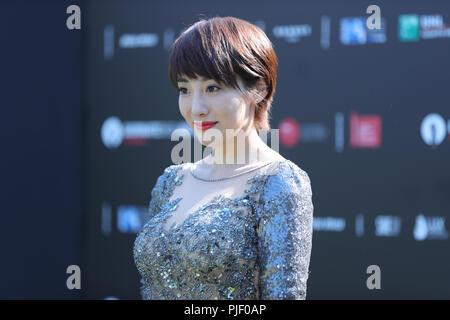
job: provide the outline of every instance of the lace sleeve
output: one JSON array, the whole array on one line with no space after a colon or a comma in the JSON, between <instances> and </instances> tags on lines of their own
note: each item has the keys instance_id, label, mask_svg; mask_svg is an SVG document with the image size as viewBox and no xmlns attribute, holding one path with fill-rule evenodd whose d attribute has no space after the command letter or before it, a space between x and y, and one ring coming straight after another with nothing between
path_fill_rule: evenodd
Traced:
<instances>
[{"instance_id":1,"label":"lace sleeve","mask_svg":"<svg viewBox=\"0 0 450 320\"><path fill-rule=\"evenodd\" d=\"M167 167L164 171L158 178L151 192L151 196L150 201L148 207L148 211L149 217L151 217L155 215L159 212L161 211L164 198L164 191L165 183L166 181L171 167Z\"/></svg>"},{"instance_id":2,"label":"lace sleeve","mask_svg":"<svg viewBox=\"0 0 450 320\"><path fill-rule=\"evenodd\" d=\"M158 178L151 192L151 196L148 207L148 213L147 220L155 215L161 211L164 198L164 190L165 186L171 167L167 167L164 171ZM147 284L145 283L144 279L140 277L139 281L139 289L140 295L142 299L148 299L148 292L149 288Z\"/></svg>"},{"instance_id":3,"label":"lace sleeve","mask_svg":"<svg viewBox=\"0 0 450 320\"><path fill-rule=\"evenodd\" d=\"M258 237L258 258L260 266L260 272L259 283L261 300L306 300L307 283L312 245L312 230L313 214L312 191L309 177L306 172L299 168L294 164L290 164L283 168L275 175L268 176L258 201L259 219L257 231Z\"/></svg>"}]
</instances>

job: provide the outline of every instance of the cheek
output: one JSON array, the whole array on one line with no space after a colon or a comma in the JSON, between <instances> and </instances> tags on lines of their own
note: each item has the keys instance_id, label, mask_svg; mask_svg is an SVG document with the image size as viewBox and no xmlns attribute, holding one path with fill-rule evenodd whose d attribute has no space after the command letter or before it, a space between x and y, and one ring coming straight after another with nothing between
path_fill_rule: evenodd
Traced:
<instances>
[{"instance_id":1,"label":"cheek","mask_svg":"<svg viewBox=\"0 0 450 320\"><path fill-rule=\"evenodd\" d=\"M189 119L189 109L186 103L184 103L180 101L179 102L179 108L180 112L185 119Z\"/></svg>"},{"instance_id":2,"label":"cheek","mask_svg":"<svg viewBox=\"0 0 450 320\"><path fill-rule=\"evenodd\" d=\"M247 117L247 108L245 103L242 99L238 98L235 98L231 99L229 104L228 106L228 110L229 118L234 120L235 122L239 122L243 120L243 119Z\"/></svg>"},{"instance_id":3,"label":"cheek","mask_svg":"<svg viewBox=\"0 0 450 320\"><path fill-rule=\"evenodd\" d=\"M218 106L215 108L217 113L219 113L223 115L227 115L231 117L235 117L238 115L237 114L241 113L242 106L241 105L242 101L238 98L234 96L229 96L222 99L221 99L212 105Z\"/></svg>"},{"instance_id":4,"label":"cheek","mask_svg":"<svg viewBox=\"0 0 450 320\"><path fill-rule=\"evenodd\" d=\"M219 117L222 121L221 125L223 129L238 129L243 126L243 123L245 123L245 119L247 118L245 108L236 100L229 100L227 104L222 106L223 108L219 111L220 115Z\"/></svg>"},{"instance_id":5,"label":"cheek","mask_svg":"<svg viewBox=\"0 0 450 320\"><path fill-rule=\"evenodd\" d=\"M237 99L230 97L226 97L223 99L217 100L210 105L214 106L214 113L215 113L220 116L223 120L221 121L231 121L239 117L240 109Z\"/></svg>"}]
</instances>

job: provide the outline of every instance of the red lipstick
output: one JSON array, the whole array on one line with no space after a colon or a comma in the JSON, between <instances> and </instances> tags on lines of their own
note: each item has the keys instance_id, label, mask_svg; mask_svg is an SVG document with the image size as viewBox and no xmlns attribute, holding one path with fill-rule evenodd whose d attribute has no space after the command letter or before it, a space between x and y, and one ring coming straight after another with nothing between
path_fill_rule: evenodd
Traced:
<instances>
[{"instance_id":1,"label":"red lipstick","mask_svg":"<svg viewBox=\"0 0 450 320\"><path fill-rule=\"evenodd\" d=\"M195 126L199 129L202 130L206 130L212 127L217 123L219 123L216 121L194 121Z\"/></svg>"}]
</instances>

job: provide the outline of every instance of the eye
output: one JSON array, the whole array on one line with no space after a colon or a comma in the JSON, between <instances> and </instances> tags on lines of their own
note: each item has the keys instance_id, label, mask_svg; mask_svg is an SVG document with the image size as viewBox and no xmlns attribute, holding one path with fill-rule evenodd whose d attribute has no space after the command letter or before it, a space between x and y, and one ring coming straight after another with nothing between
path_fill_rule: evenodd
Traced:
<instances>
[{"instance_id":1,"label":"eye","mask_svg":"<svg viewBox=\"0 0 450 320\"><path fill-rule=\"evenodd\" d=\"M187 89L183 87L179 87L181 88L178 88L178 92L183 95L184 94L186 94Z\"/></svg>"},{"instance_id":2,"label":"eye","mask_svg":"<svg viewBox=\"0 0 450 320\"><path fill-rule=\"evenodd\" d=\"M220 90L220 88L216 86L212 85L210 87L209 85L207 89L211 92L216 92ZM212 90L212 91L209 89L214 89L214 88L218 90Z\"/></svg>"}]
</instances>

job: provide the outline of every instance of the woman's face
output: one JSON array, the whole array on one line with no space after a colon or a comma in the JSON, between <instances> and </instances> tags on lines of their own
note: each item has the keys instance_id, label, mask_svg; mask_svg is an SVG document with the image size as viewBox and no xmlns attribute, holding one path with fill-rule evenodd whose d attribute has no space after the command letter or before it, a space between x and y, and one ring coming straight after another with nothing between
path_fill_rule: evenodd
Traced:
<instances>
[{"instance_id":1,"label":"woman's face","mask_svg":"<svg viewBox=\"0 0 450 320\"><path fill-rule=\"evenodd\" d=\"M253 126L253 112L250 101L239 90L232 87L221 85L213 79L207 79L200 76L196 79L181 76L178 83L179 93L179 106L181 114L199 139L200 143L206 146L215 145L216 140L212 143L207 139L200 139L201 135L206 135L220 133L225 143L226 135L226 129L231 129L235 131L232 134L240 133L249 134ZM245 88L241 78L237 77L237 81L240 87ZM213 122L213 126L209 127L201 126L207 122Z\"/></svg>"}]
</instances>

